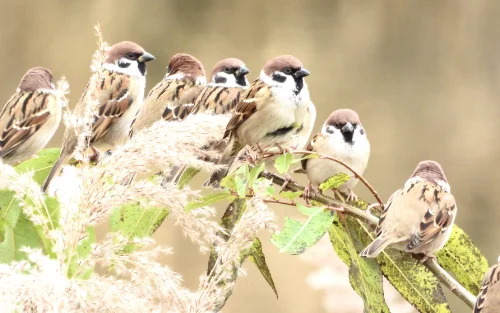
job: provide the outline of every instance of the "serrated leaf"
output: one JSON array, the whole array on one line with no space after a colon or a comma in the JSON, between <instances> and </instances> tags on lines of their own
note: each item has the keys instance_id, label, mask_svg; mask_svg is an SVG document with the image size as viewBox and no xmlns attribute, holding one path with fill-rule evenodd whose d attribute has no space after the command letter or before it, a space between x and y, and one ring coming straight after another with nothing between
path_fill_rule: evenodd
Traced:
<instances>
[{"instance_id":1,"label":"serrated leaf","mask_svg":"<svg viewBox=\"0 0 500 313\"><path fill-rule=\"evenodd\" d=\"M385 301L384 297L382 273L378 264L374 259L367 259L359 257L359 252L363 246L356 232L350 229L350 225L353 219L347 216L344 223L340 221L338 215L336 215L334 222L330 228L329 233L330 240L337 254L340 258L349 268L349 278L351 285L358 295L362 298L365 307L364 312L390 312Z\"/></svg>"},{"instance_id":2,"label":"serrated leaf","mask_svg":"<svg viewBox=\"0 0 500 313\"><path fill-rule=\"evenodd\" d=\"M151 237L152 235L159 227L168 215L168 209L162 208L143 208L139 202L135 202L126 204L118 208L113 209L110 218L110 230L113 232L119 232L130 239L137 238ZM125 252L132 252L138 248L136 245L130 244L125 247Z\"/></svg>"},{"instance_id":3,"label":"serrated leaf","mask_svg":"<svg viewBox=\"0 0 500 313\"><path fill-rule=\"evenodd\" d=\"M324 192L331 189L335 189L339 187L349 180L351 178L348 174L344 173L339 173L329 178L319 186L320 190Z\"/></svg>"},{"instance_id":4,"label":"serrated leaf","mask_svg":"<svg viewBox=\"0 0 500 313\"><path fill-rule=\"evenodd\" d=\"M276 158L274 166L280 174L284 174L284 173L288 172L290 165L293 160L293 155L290 153L285 153Z\"/></svg>"},{"instance_id":5,"label":"serrated leaf","mask_svg":"<svg viewBox=\"0 0 500 313\"><path fill-rule=\"evenodd\" d=\"M416 260L408 253L404 253L387 247L376 259L381 269L383 274L408 302L412 304L419 312L429 312L442 313L451 312L438 279L426 267ZM375 239L375 235L368 230L367 226L358 220L353 226L363 245L365 247Z\"/></svg>"},{"instance_id":6,"label":"serrated leaf","mask_svg":"<svg viewBox=\"0 0 500 313\"><path fill-rule=\"evenodd\" d=\"M39 152L36 157L25 161L14 167L18 173L24 173L30 171L34 172L33 178L40 186L44 181L56 160L58 159L60 152L60 148L52 148L48 149L45 149Z\"/></svg>"},{"instance_id":7,"label":"serrated leaf","mask_svg":"<svg viewBox=\"0 0 500 313\"><path fill-rule=\"evenodd\" d=\"M278 299L278 293L276 288L270 271L267 265L264 254L262 249L262 245L261 241L257 238L255 238L249 253L249 259L255 264L266 281L274 292Z\"/></svg>"},{"instance_id":8,"label":"serrated leaf","mask_svg":"<svg viewBox=\"0 0 500 313\"><path fill-rule=\"evenodd\" d=\"M94 269L90 266L82 267L81 263L85 258L89 256L92 249L92 245L95 243L96 239L95 229L92 227L88 227L86 232L87 232L86 238L79 241L76 248L76 252L73 256L68 267L68 271L67 274L68 278L89 279Z\"/></svg>"},{"instance_id":9,"label":"serrated leaf","mask_svg":"<svg viewBox=\"0 0 500 313\"><path fill-rule=\"evenodd\" d=\"M230 201L234 200L234 196L228 191L224 191L212 194L200 198L190 202L185 206L185 212L188 212L194 209L195 209L207 206L220 201L227 199Z\"/></svg>"},{"instance_id":10,"label":"serrated leaf","mask_svg":"<svg viewBox=\"0 0 500 313\"><path fill-rule=\"evenodd\" d=\"M297 206L300 211L309 216L309 218L304 222L300 222L287 217L285 217L285 225L282 231L272 235L271 242L280 249L280 253L287 252L293 255L301 254L308 248L316 244L323 236L330 226L334 218L334 211L326 211L321 207L317 207L309 208L299 204Z\"/></svg>"},{"instance_id":11,"label":"serrated leaf","mask_svg":"<svg viewBox=\"0 0 500 313\"><path fill-rule=\"evenodd\" d=\"M255 167L254 167L250 170L247 185L248 187L253 188L255 182L258 177L263 170L264 172L265 167L265 163L261 163L259 166Z\"/></svg>"},{"instance_id":12,"label":"serrated leaf","mask_svg":"<svg viewBox=\"0 0 500 313\"><path fill-rule=\"evenodd\" d=\"M8 226L4 226L4 240L0 244L0 263L9 263L13 261L17 261L26 259L26 254L20 250L21 247L42 248L42 243L35 227L31 221L27 219L22 211L18 219L16 227L13 229Z\"/></svg>"},{"instance_id":13,"label":"serrated leaf","mask_svg":"<svg viewBox=\"0 0 500 313\"><path fill-rule=\"evenodd\" d=\"M179 189L181 189L185 187L194 177L194 176L200 172L200 170L193 168L187 167L182 174L180 178L178 183Z\"/></svg>"},{"instance_id":14,"label":"serrated leaf","mask_svg":"<svg viewBox=\"0 0 500 313\"><path fill-rule=\"evenodd\" d=\"M470 292L474 295L477 295L482 285L481 283L484 276L489 267L487 260L481 253L479 249L474 245L470 237L460 228L454 224L452 233L444 248L437 252L437 257L440 265L446 270L453 273L459 283L465 287Z\"/></svg>"},{"instance_id":15,"label":"serrated leaf","mask_svg":"<svg viewBox=\"0 0 500 313\"><path fill-rule=\"evenodd\" d=\"M303 191L283 191L279 193L279 196L293 201L294 200L299 197L303 194Z\"/></svg>"},{"instance_id":16,"label":"serrated leaf","mask_svg":"<svg viewBox=\"0 0 500 313\"><path fill-rule=\"evenodd\" d=\"M319 158L319 154L313 153L312 154L308 154L305 156L304 157L292 160L291 164L295 164L307 159L315 158Z\"/></svg>"}]
</instances>

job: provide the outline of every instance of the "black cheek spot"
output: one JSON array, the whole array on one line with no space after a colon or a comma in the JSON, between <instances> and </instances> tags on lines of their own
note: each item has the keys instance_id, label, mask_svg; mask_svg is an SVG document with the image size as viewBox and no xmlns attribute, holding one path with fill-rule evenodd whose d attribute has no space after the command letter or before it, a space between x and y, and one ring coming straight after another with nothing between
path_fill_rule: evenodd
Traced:
<instances>
[{"instance_id":1,"label":"black cheek spot","mask_svg":"<svg viewBox=\"0 0 500 313\"><path fill-rule=\"evenodd\" d=\"M360 134L363 135L364 135L365 132L364 129L360 129Z\"/></svg>"},{"instance_id":2,"label":"black cheek spot","mask_svg":"<svg viewBox=\"0 0 500 313\"><path fill-rule=\"evenodd\" d=\"M214 80L214 82L219 84L223 84L227 82L227 78L218 76L216 76Z\"/></svg>"},{"instance_id":3,"label":"black cheek spot","mask_svg":"<svg viewBox=\"0 0 500 313\"><path fill-rule=\"evenodd\" d=\"M119 67L122 68L127 68L129 67L131 63L123 62L118 62Z\"/></svg>"},{"instance_id":4,"label":"black cheek spot","mask_svg":"<svg viewBox=\"0 0 500 313\"><path fill-rule=\"evenodd\" d=\"M282 83L286 81L286 76L281 75L276 73L274 73L272 77L273 80L278 82Z\"/></svg>"},{"instance_id":5,"label":"black cheek spot","mask_svg":"<svg viewBox=\"0 0 500 313\"><path fill-rule=\"evenodd\" d=\"M331 128L327 128L326 131L327 133L332 134L334 133L334 130Z\"/></svg>"}]
</instances>

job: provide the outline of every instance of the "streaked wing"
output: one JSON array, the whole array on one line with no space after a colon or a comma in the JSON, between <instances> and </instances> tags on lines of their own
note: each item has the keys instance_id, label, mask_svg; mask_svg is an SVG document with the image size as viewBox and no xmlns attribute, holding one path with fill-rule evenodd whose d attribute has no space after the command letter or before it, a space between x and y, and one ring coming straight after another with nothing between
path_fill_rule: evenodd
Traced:
<instances>
[{"instance_id":1,"label":"streaked wing","mask_svg":"<svg viewBox=\"0 0 500 313\"><path fill-rule=\"evenodd\" d=\"M456 215L457 209L454 197L450 194L446 192L439 186L427 182L421 192L420 200L425 201L428 205L428 209L414 234L412 236L407 246L407 251L412 251L417 248L428 243L447 230L452 225Z\"/></svg>"},{"instance_id":2,"label":"streaked wing","mask_svg":"<svg viewBox=\"0 0 500 313\"><path fill-rule=\"evenodd\" d=\"M161 117L167 121L182 120L188 116L193 111L194 105L195 100L198 95L204 86L197 84L192 81L188 81L180 86L176 86L173 96L166 107Z\"/></svg>"},{"instance_id":3,"label":"streaked wing","mask_svg":"<svg viewBox=\"0 0 500 313\"><path fill-rule=\"evenodd\" d=\"M8 156L20 145L28 140L48 120L50 115L49 108L50 101L56 101L56 97L52 94L35 91L36 92L19 92L12 96L5 106L0 116L0 125L2 129L0 140L0 157Z\"/></svg>"},{"instance_id":4,"label":"streaked wing","mask_svg":"<svg viewBox=\"0 0 500 313\"><path fill-rule=\"evenodd\" d=\"M195 100L194 105L193 113L210 112L216 114L224 114L232 112L240 101L240 98L245 89L237 87L228 87L209 85L204 88Z\"/></svg>"},{"instance_id":5,"label":"streaked wing","mask_svg":"<svg viewBox=\"0 0 500 313\"><path fill-rule=\"evenodd\" d=\"M475 304L473 313L481 313L484 306L489 296L488 292L492 287L493 285L497 283L500 278L500 263L495 264L497 265L492 266L486 274L483 280L482 285Z\"/></svg>"},{"instance_id":6,"label":"streaked wing","mask_svg":"<svg viewBox=\"0 0 500 313\"><path fill-rule=\"evenodd\" d=\"M101 82L97 87L99 96L99 108L97 114L93 117L92 130L92 136L89 143L93 143L105 135L116 120L122 116L131 105L133 101L133 97L130 93L129 87L130 83L130 77L120 73L106 71Z\"/></svg>"},{"instance_id":7,"label":"streaked wing","mask_svg":"<svg viewBox=\"0 0 500 313\"><path fill-rule=\"evenodd\" d=\"M257 108L258 96L259 91L264 88L268 88L266 84L259 79L258 79L252 83L252 85L244 93L241 97L241 101L237 105L235 110L231 118L226 127L224 138L229 137L231 133L241 125L241 124L255 113Z\"/></svg>"},{"instance_id":8,"label":"streaked wing","mask_svg":"<svg viewBox=\"0 0 500 313\"><path fill-rule=\"evenodd\" d=\"M376 230L376 236L378 237L382 232L382 227L384 223L387 213L392 204L394 199L399 196L401 195L402 191L403 190L399 189L393 193L390 197L381 214L379 218L379 221Z\"/></svg>"}]
</instances>

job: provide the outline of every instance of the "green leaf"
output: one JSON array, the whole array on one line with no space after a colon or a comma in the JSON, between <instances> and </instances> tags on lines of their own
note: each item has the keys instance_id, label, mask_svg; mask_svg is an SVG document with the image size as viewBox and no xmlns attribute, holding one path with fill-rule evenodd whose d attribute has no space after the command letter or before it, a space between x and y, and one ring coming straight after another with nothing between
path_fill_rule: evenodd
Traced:
<instances>
[{"instance_id":1,"label":"green leaf","mask_svg":"<svg viewBox=\"0 0 500 313\"><path fill-rule=\"evenodd\" d=\"M309 217L304 223L300 222L287 217L285 217L285 225L282 231L272 235L271 242L280 249L280 253L287 252L293 255L301 254L308 248L316 244L323 236L330 226L334 218L334 211L325 210L321 207L313 207L309 208L297 203L298 209Z\"/></svg>"},{"instance_id":2,"label":"green leaf","mask_svg":"<svg viewBox=\"0 0 500 313\"><path fill-rule=\"evenodd\" d=\"M235 180L236 190L240 198L245 198L247 194L247 184L249 176L249 168L247 164L244 164L235 171Z\"/></svg>"},{"instance_id":3,"label":"green leaf","mask_svg":"<svg viewBox=\"0 0 500 313\"><path fill-rule=\"evenodd\" d=\"M433 312L440 313L451 312L438 279L423 265L412 257L411 253L404 253L387 247L376 259L381 269L383 274L408 302L409 302L420 312ZM353 227L359 237L364 247L370 243L375 239L375 235L368 230L367 226L357 219Z\"/></svg>"},{"instance_id":4,"label":"green leaf","mask_svg":"<svg viewBox=\"0 0 500 313\"><path fill-rule=\"evenodd\" d=\"M57 229L59 227L60 211L60 205L56 198L50 197L45 197L44 207L40 208L40 211L35 212L35 214L40 215L44 221L47 221L47 227L51 230ZM43 245L44 251L46 254L52 257L56 257L53 251L53 244L47 236L42 226L43 225L35 225L38 235ZM26 198L25 201L28 205L33 205L30 199Z\"/></svg>"},{"instance_id":5,"label":"green leaf","mask_svg":"<svg viewBox=\"0 0 500 313\"><path fill-rule=\"evenodd\" d=\"M41 185L44 181L56 160L58 159L60 152L60 148L52 148L48 149L44 149L38 153L37 157L27 160L14 167L18 173L24 173L30 171L34 171L34 175L33 177L34 181Z\"/></svg>"},{"instance_id":6,"label":"green leaf","mask_svg":"<svg viewBox=\"0 0 500 313\"><path fill-rule=\"evenodd\" d=\"M470 292L474 295L478 294L482 284L482 280L489 267L487 260L473 243L470 237L460 228L456 225L454 225L452 235L442 250L438 251L437 256L440 265L446 270L452 272L460 284L461 284Z\"/></svg>"},{"instance_id":7,"label":"green leaf","mask_svg":"<svg viewBox=\"0 0 500 313\"><path fill-rule=\"evenodd\" d=\"M150 237L159 227L168 215L168 209L162 208L143 208L139 202L126 204L118 208L113 209L110 218L110 230L113 232L120 232L125 236L127 236L130 240L137 237L139 238ZM132 252L138 248L136 245L130 244L125 247L125 252Z\"/></svg>"},{"instance_id":8,"label":"green leaf","mask_svg":"<svg viewBox=\"0 0 500 313\"><path fill-rule=\"evenodd\" d=\"M82 267L82 262L89 256L92 249L92 245L95 243L96 239L95 229L92 226L87 229L87 236L78 242L76 249L76 252L73 256L68 267L68 271L67 274L68 278L89 279L93 271L93 268L88 266L86 267Z\"/></svg>"},{"instance_id":9,"label":"green leaf","mask_svg":"<svg viewBox=\"0 0 500 313\"><path fill-rule=\"evenodd\" d=\"M231 172L222 179L220 183L220 186L232 191L236 191L236 185L235 176L235 172Z\"/></svg>"},{"instance_id":10,"label":"green leaf","mask_svg":"<svg viewBox=\"0 0 500 313\"><path fill-rule=\"evenodd\" d=\"M275 196L276 190L274 186L270 185L272 186L268 186L265 191L267 192L267 195L272 197L273 199Z\"/></svg>"},{"instance_id":11,"label":"green leaf","mask_svg":"<svg viewBox=\"0 0 500 313\"><path fill-rule=\"evenodd\" d=\"M293 155L290 153L285 153L276 158L274 166L278 171L279 173L283 174L287 172L288 172L290 165L293 159Z\"/></svg>"},{"instance_id":12,"label":"green leaf","mask_svg":"<svg viewBox=\"0 0 500 313\"><path fill-rule=\"evenodd\" d=\"M12 229L15 228L19 217L21 213L22 209L19 205L19 200L14 198L15 192L8 190L1 190L0 193L0 239L2 239L6 225Z\"/></svg>"},{"instance_id":13,"label":"green leaf","mask_svg":"<svg viewBox=\"0 0 500 313\"><path fill-rule=\"evenodd\" d=\"M255 264L266 281L273 290L278 299L278 293L276 288L270 271L268 267L266 262L264 253L263 253L261 241L257 238L255 238L252 246L249 253L249 259Z\"/></svg>"},{"instance_id":14,"label":"green leaf","mask_svg":"<svg viewBox=\"0 0 500 313\"><path fill-rule=\"evenodd\" d=\"M200 170L193 168L187 167L182 174L180 178L178 183L179 189L181 189L185 187L194 177L196 174L200 172Z\"/></svg>"},{"instance_id":15,"label":"green leaf","mask_svg":"<svg viewBox=\"0 0 500 313\"><path fill-rule=\"evenodd\" d=\"M292 201L299 197L303 194L303 191L282 191L284 192L280 192L279 195L280 196L287 199L292 200Z\"/></svg>"},{"instance_id":16,"label":"green leaf","mask_svg":"<svg viewBox=\"0 0 500 313\"><path fill-rule=\"evenodd\" d=\"M311 153L313 154L309 154L301 158L296 159L292 160L291 164L295 164L307 159L315 158L319 158L320 155L315 153Z\"/></svg>"},{"instance_id":17,"label":"green leaf","mask_svg":"<svg viewBox=\"0 0 500 313\"><path fill-rule=\"evenodd\" d=\"M339 173L329 178L319 186L320 190L324 192L331 189L335 189L339 187L349 180L351 178L348 174L344 173Z\"/></svg>"},{"instance_id":18,"label":"green leaf","mask_svg":"<svg viewBox=\"0 0 500 313\"><path fill-rule=\"evenodd\" d=\"M13 229L6 225L4 228L4 240L0 244L0 263L9 263L15 260L17 261L26 259L26 254L20 250L21 247L42 248L42 243L35 227L31 221L27 219L25 215L21 212L15 228Z\"/></svg>"},{"instance_id":19,"label":"green leaf","mask_svg":"<svg viewBox=\"0 0 500 313\"><path fill-rule=\"evenodd\" d=\"M351 285L356 292L363 300L365 308L364 309L365 312L390 312L385 302L384 297L382 273L378 264L375 259L367 259L359 257L359 252L363 247L358 235L352 228L352 223L357 223L352 218L346 217L344 222L339 221L339 215L336 215L334 222L329 230L329 234L330 240L337 254L341 259L349 268L349 278Z\"/></svg>"},{"instance_id":20,"label":"green leaf","mask_svg":"<svg viewBox=\"0 0 500 313\"><path fill-rule=\"evenodd\" d=\"M224 191L212 194L200 198L190 202L185 206L185 212L188 212L194 209L195 209L207 206L220 201L227 199L230 201L234 200L234 196L228 191Z\"/></svg>"},{"instance_id":21,"label":"green leaf","mask_svg":"<svg viewBox=\"0 0 500 313\"><path fill-rule=\"evenodd\" d=\"M255 167L252 168L249 173L248 181L247 186L251 188L253 188L255 182L258 177L263 170L264 172L265 167L265 163L261 163L259 166Z\"/></svg>"}]
</instances>

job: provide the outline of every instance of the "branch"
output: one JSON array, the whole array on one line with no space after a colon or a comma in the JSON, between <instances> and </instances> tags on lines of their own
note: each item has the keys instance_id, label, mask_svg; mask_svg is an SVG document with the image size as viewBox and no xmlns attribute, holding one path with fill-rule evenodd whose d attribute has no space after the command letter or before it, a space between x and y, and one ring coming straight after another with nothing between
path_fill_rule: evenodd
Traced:
<instances>
[{"instance_id":1,"label":"branch","mask_svg":"<svg viewBox=\"0 0 500 313\"><path fill-rule=\"evenodd\" d=\"M459 283L445 270L441 267L435 259L427 259L423 264L438 278L440 282L467 304L471 309L475 306L476 298ZM371 226L377 226L379 218L366 211L321 194L316 194L310 198L325 205L330 206L335 205L344 207L344 213L351 215L364 221ZM263 171L260 176L271 180L275 184L281 186L287 181L282 177L276 174L271 173L267 171ZM288 182L287 189L294 191L303 191L304 187L294 182Z\"/></svg>"}]
</instances>

